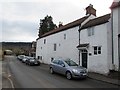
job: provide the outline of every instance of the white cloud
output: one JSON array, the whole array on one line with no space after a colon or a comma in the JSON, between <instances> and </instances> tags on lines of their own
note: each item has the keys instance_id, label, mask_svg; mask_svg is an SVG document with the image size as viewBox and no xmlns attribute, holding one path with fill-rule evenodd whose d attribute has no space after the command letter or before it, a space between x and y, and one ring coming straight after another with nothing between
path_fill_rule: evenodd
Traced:
<instances>
[{"instance_id":1,"label":"white cloud","mask_svg":"<svg viewBox=\"0 0 120 90\"><path fill-rule=\"evenodd\" d=\"M3 21L2 24L3 29L2 27L2 32L3 38L2 36L3 41L32 41L36 39L37 38L37 34L38 32L36 28L36 24L28 22L15 22Z\"/></svg>"},{"instance_id":2,"label":"white cloud","mask_svg":"<svg viewBox=\"0 0 120 90\"><path fill-rule=\"evenodd\" d=\"M3 32L7 32L3 34L4 36L4 40L24 40L22 41L26 40L24 36L24 38L20 37L18 33L19 31L24 33L25 34L23 35L28 37L27 40L32 40L37 38L38 32L37 30L39 26L39 20L44 18L47 14L52 16L53 17L53 21L58 25L59 21L63 22L63 24L66 24L82 17L85 16L85 9L89 4L93 4L94 7L97 11L97 16L100 16L105 14L110 13L110 9L109 8L112 3L113 0L76 0L1 0L0 7L2 8L0 11L0 22L6 22L7 26L4 26L3 24L3 28L5 28ZM34 31L35 29L35 32L32 32L32 30ZM9 29L10 31L6 30ZM8 31L9 33L9 34L7 33ZM6 37L9 36L9 38ZM33 26L34 25L36 26ZM28 28L29 27L31 28ZM12 32L13 31L15 32Z\"/></svg>"}]
</instances>

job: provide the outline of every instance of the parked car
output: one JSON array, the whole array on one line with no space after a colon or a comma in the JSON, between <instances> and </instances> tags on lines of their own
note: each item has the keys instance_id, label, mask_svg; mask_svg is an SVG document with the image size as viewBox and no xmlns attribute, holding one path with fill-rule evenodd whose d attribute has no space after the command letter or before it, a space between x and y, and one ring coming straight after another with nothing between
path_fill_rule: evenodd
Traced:
<instances>
[{"instance_id":1,"label":"parked car","mask_svg":"<svg viewBox=\"0 0 120 90\"><path fill-rule=\"evenodd\" d=\"M69 78L69 80L73 78L86 78L87 76L87 69L81 66L80 66L73 61L69 59L63 60L65 59L59 59L57 60L53 60L50 65L50 73L53 74L54 72L65 75L68 80Z\"/></svg>"},{"instance_id":2,"label":"parked car","mask_svg":"<svg viewBox=\"0 0 120 90\"><path fill-rule=\"evenodd\" d=\"M26 64L31 66L32 65L40 65L40 61L39 61L33 57L29 57L25 62Z\"/></svg>"},{"instance_id":3,"label":"parked car","mask_svg":"<svg viewBox=\"0 0 120 90\"><path fill-rule=\"evenodd\" d=\"M21 61L24 63L27 62L25 61L29 59L29 57L28 56L24 56Z\"/></svg>"},{"instance_id":4,"label":"parked car","mask_svg":"<svg viewBox=\"0 0 120 90\"><path fill-rule=\"evenodd\" d=\"M21 62L22 60L25 56L26 55L24 55L18 55L17 57Z\"/></svg>"}]
</instances>

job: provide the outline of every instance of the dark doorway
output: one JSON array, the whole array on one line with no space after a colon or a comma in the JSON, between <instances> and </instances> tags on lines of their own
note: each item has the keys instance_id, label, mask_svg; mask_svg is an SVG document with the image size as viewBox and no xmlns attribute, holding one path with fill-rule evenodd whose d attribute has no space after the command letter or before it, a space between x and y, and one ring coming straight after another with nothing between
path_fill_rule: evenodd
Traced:
<instances>
[{"instance_id":1,"label":"dark doorway","mask_svg":"<svg viewBox=\"0 0 120 90\"><path fill-rule=\"evenodd\" d=\"M87 56L87 50L84 50L84 52L82 52L82 66L86 68L87 68L87 58L88 54Z\"/></svg>"}]
</instances>

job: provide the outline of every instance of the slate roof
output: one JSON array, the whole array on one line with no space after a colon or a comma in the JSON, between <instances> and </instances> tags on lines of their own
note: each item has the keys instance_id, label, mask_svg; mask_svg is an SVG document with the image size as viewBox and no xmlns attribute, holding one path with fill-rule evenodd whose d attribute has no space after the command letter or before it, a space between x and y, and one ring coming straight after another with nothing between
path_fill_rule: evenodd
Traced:
<instances>
[{"instance_id":1,"label":"slate roof","mask_svg":"<svg viewBox=\"0 0 120 90\"><path fill-rule=\"evenodd\" d=\"M107 22L108 22L111 16L111 14L108 14L94 19L92 19L85 24L81 27L81 30L84 29L94 26L95 26L106 23Z\"/></svg>"},{"instance_id":2,"label":"slate roof","mask_svg":"<svg viewBox=\"0 0 120 90\"><path fill-rule=\"evenodd\" d=\"M60 27L46 33L41 36L40 38L42 38L56 33L67 30L67 29L72 28L76 26L78 26L88 18L90 16L86 16L84 17L83 17L77 20L72 22ZM108 22L111 16L111 14L106 14L106 15L99 17L98 17L94 19L92 19L86 23L86 24L81 27L81 30L89 27L95 26L106 23L107 22ZM39 39L38 37L37 41Z\"/></svg>"},{"instance_id":3,"label":"slate roof","mask_svg":"<svg viewBox=\"0 0 120 90\"><path fill-rule=\"evenodd\" d=\"M77 20L72 22L60 27L46 33L41 36L40 38L45 37L49 35L50 35L63 31L73 27L78 26L88 18L90 16L87 16L83 17Z\"/></svg>"}]
</instances>

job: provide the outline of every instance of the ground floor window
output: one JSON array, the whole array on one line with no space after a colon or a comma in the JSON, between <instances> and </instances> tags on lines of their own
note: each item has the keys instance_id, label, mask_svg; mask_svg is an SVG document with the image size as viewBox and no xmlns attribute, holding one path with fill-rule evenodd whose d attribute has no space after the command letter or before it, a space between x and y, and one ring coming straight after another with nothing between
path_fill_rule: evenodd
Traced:
<instances>
[{"instance_id":1,"label":"ground floor window","mask_svg":"<svg viewBox=\"0 0 120 90\"><path fill-rule=\"evenodd\" d=\"M96 46L92 47L94 48L94 55L102 54L101 53L101 46Z\"/></svg>"},{"instance_id":2,"label":"ground floor window","mask_svg":"<svg viewBox=\"0 0 120 90\"><path fill-rule=\"evenodd\" d=\"M37 59L40 60L38 59L42 60L42 56L38 56Z\"/></svg>"}]
</instances>

